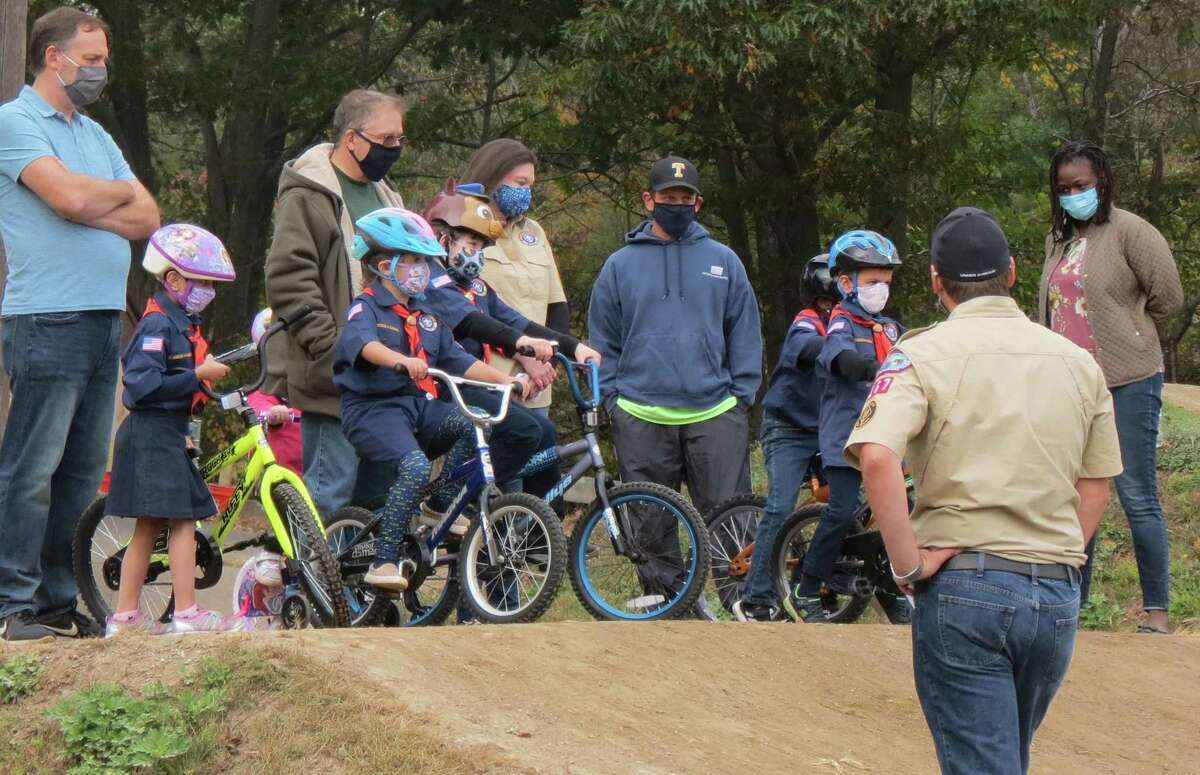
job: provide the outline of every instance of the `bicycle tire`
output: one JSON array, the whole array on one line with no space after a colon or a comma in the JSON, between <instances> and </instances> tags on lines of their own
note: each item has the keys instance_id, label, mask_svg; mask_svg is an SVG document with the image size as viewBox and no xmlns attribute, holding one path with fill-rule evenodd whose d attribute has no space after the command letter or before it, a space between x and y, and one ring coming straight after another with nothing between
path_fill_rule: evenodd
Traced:
<instances>
[{"instance_id":1,"label":"bicycle tire","mask_svg":"<svg viewBox=\"0 0 1200 775\"><path fill-rule=\"evenodd\" d=\"M681 585L665 594L650 594L641 583L640 567L628 558L615 554L599 499L593 502L586 516L577 523L571 537L569 570L572 586L578 599L593 617L599 620L641 621L694 616L696 602L704 589L710 566L709 536L701 517L694 507L675 490L653 483L633 482L616 486L607 493L613 509L628 507L637 501L668 512L677 520L676 535L682 530L692 549L685 557L686 549L680 551L681 570L686 574ZM618 607L616 601L608 600L598 587L599 574L594 571L603 563L617 569L616 599L625 600L624 607ZM663 597L663 602L645 610L630 610L632 601L647 597ZM589 557L589 544L597 550ZM636 537L627 535L626 541L633 541ZM632 575L621 570L626 565Z\"/></svg>"},{"instance_id":2,"label":"bicycle tire","mask_svg":"<svg viewBox=\"0 0 1200 775\"><path fill-rule=\"evenodd\" d=\"M542 534L529 543L530 531L526 526L521 546L515 546L515 539L509 543L522 561L524 570L511 566L514 573L523 573L533 580L538 575L530 571L530 558L535 567L545 566L539 573L544 579L525 603L521 604L519 583L517 591L517 608L500 610L487 598L498 589L496 582L507 584L502 575L489 577L487 547L481 519L475 519L463 539L458 568L462 597L480 620L490 623L517 623L534 621L542 615L552 602L560 587L567 563L567 541L558 518L552 509L542 500L526 493L513 493L492 498L488 504L489 517L498 544L504 547L505 537L524 527L513 519L516 512L522 511L542 525Z\"/></svg>"},{"instance_id":3,"label":"bicycle tire","mask_svg":"<svg viewBox=\"0 0 1200 775\"><path fill-rule=\"evenodd\" d=\"M347 571L347 561L338 560L347 542L366 527L373 515L369 510L352 505L337 510L329 518L329 523L326 527L326 536L331 553L339 564L339 576L350 614L350 627L368 627L382 625L387 616L390 600L377 594L367 585L360 583L347 583L347 577L354 574Z\"/></svg>"},{"instance_id":4,"label":"bicycle tire","mask_svg":"<svg viewBox=\"0 0 1200 775\"><path fill-rule=\"evenodd\" d=\"M820 520L825 504L808 504L797 509L781 524L772 552L772 565L785 591L781 600L791 600L791 592L799 582L807 544ZM858 620L869 605L871 597L838 594L834 597L828 621L832 623L848 624Z\"/></svg>"},{"instance_id":5,"label":"bicycle tire","mask_svg":"<svg viewBox=\"0 0 1200 775\"><path fill-rule=\"evenodd\" d=\"M101 529L105 520L112 520L114 526L127 527L131 536L137 520L105 515L106 497L102 496L92 502L80 517L72 544L72 557L73 571L82 600L92 617L102 625L114 611L120 576L120 562L114 559L115 564L106 571L103 565L128 543L127 539L118 536L118 531ZM139 607L150 619L161 621L171 617L174 601L168 568L166 585L156 583L153 588L164 585L168 591L166 595L155 595L148 598L144 587ZM98 532L103 540L106 533L111 546L96 546ZM122 537L125 531L119 531Z\"/></svg>"},{"instance_id":6,"label":"bicycle tire","mask_svg":"<svg viewBox=\"0 0 1200 775\"><path fill-rule=\"evenodd\" d=\"M732 615L733 605L741 599L747 578L750 558L744 556L744 566L740 569L730 566L743 564L737 560L753 543L758 524L765 512L766 500L764 496L745 493L727 499L714 508L706 520L711 558L710 578L714 593L723 608Z\"/></svg>"},{"instance_id":7,"label":"bicycle tire","mask_svg":"<svg viewBox=\"0 0 1200 775\"><path fill-rule=\"evenodd\" d=\"M318 621L329 627L349 627L351 620L350 611L343 593L338 565L331 552L325 537L318 526L317 518L297 489L287 482L279 482L272 487L269 494L283 519L296 556L288 561L299 563L302 571L300 575L301 585L314 608ZM300 557L306 547L313 558L307 561ZM328 602L328 611L320 603L320 596Z\"/></svg>"}]
</instances>

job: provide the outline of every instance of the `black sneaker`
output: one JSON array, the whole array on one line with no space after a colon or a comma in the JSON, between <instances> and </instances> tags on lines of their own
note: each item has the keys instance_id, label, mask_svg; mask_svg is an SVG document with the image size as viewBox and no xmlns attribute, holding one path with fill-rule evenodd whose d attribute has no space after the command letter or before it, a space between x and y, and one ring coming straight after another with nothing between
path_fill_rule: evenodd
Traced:
<instances>
[{"instance_id":1,"label":"black sneaker","mask_svg":"<svg viewBox=\"0 0 1200 775\"><path fill-rule=\"evenodd\" d=\"M830 614L821 595L805 595L793 594L792 602L797 614L804 623L830 623Z\"/></svg>"},{"instance_id":2,"label":"black sneaker","mask_svg":"<svg viewBox=\"0 0 1200 775\"><path fill-rule=\"evenodd\" d=\"M104 630L96 621L74 609L51 616L40 615L35 618L37 623L50 630L58 637L71 638L90 638L103 636Z\"/></svg>"},{"instance_id":3,"label":"black sneaker","mask_svg":"<svg viewBox=\"0 0 1200 775\"><path fill-rule=\"evenodd\" d=\"M0 621L0 637L7 641L34 641L55 638L55 632L37 622L32 612L28 611L20 611L7 617Z\"/></svg>"},{"instance_id":4,"label":"black sneaker","mask_svg":"<svg viewBox=\"0 0 1200 775\"><path fill-rule=\"evenodd\" d=\"M732 606L732 611L736 620L743 622L766 622L783 621L784 615L778 606L749 603L743 600L739 600Z\"/></svg>"},{"instance_id":5,"label":"black sneaker","mask_svg":"<svg viewBox=\"0 0 1200 775\"><path fill-rule=\"evenodd\" d=\"M897 596L878 590L875 597L883 610L890 624L904 625L911 624L912 610L907 600L903 595Z\"/></svg>"}]
</instances>

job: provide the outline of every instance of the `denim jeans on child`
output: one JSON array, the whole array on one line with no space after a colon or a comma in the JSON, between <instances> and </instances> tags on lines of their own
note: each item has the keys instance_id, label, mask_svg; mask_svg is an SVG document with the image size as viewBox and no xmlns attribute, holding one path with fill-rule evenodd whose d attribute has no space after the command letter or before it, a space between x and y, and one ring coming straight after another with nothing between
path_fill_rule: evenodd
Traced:
<instances>
[{"instance_id":1,"label":"denim jeans on child","mask_svg":"<svg viewBox=\"0 0 1200 775\"><path fill-rule=\"evenodd\" d=\"M806 430L793 426L768 409L764 413L760 435L768 481L768 494L765 512L757 527L754 550L743 596L745 602L758 605L777 605L779 601L771 566L771 553L780 526L794 509L811 460L818 450L818 437L815 430Z\"/></svg>"},{"instance_id":2,"label":"denim jeans on child","mask_svg":"<svg viewBox=\"0 0 1200 775\"><path fill-rule=\"evenodd\" d=\"M0 618L25 610L48 616L74 609L78 590L72 567L72 545L78 518L96 496L107 461L116 394L121 325L116 311L80 311L9 316L0 322L4 361L13 395L0 454Z\"/></svg>"},{"instance_id":3,"label":"denim jeans on child","mask_svg":"<svg viewBox=\"0 0 1200 775\"><path fill-rule=\"evenodd\" d=\"M1009 775L1028 771L1031 741L1065 675L1071 661L1078 619L1079 587L1074 570L1071 580L1048 580L1000 571L946 570L917 585L912 624L914 671L918 696L932 735L943 774L951 775Z\"/></svg>"},{"instance_id":4,"label":"denim jeans on child","mask_svg":"<svg viewBox=\"0 0 1200 775\"><path fill-rule=\"evenodd\" d=\"M1167 610L1169 603L1169 560L1168 537L1164 514L1158 495L1156 475L1157 442L1162 403L1163 375L1160 373L1139 381L1112 389L1117 430L1124 472L1114 479L1118 496L1130 526L1145 610ZM1095 538L1086 550L1089 558L1083 570L1081 601L1086 604L1089 593Z\"/></svg>"}]
</instances>

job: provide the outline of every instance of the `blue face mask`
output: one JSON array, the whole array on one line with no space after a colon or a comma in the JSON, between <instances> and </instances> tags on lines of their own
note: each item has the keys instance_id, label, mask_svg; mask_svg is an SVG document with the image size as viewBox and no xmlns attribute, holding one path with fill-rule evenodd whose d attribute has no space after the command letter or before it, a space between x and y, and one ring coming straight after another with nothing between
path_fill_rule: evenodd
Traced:
<instances>
[{"instance_id":1,"label":"blue face mask","mask_svg":"<svg viewBox=\"0 0 1200 775\"><path fill-rule=\"evenodd\" d=\"M1095 214L1099 205L1097 189L1093 187L1076 195L1059 195L1060 206L1074 219L1078 221L1089 221Z\"/></svg>"},{"instance_id":2,"label":"blue face mask","mask_svg":"<svg viewBox=\"0 0 1200 775\"><path fill-rule=\"evenodd\" d=\"M532 197L532 190L527 187L518 187L505 184L498 187L493 196L496 206L505 217L511 219L519 218L529 209Z\"/></svg>"}]
</instances>

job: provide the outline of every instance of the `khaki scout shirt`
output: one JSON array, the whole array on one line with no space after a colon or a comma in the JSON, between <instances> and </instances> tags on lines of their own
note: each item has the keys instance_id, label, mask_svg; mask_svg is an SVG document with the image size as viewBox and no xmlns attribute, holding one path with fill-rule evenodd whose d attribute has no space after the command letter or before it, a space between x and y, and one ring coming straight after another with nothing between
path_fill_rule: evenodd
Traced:
<instances>
[{"instance_id":1,"label":"khaki scout shirt","mask_svg":"<svg viewBox=\"0 0 1200 775\"><path fill-rule=\"evenodd\" d=\"M858 468L863 443L880 443L908 462L914 472L916 501L912 518L918 544L923 548L960 548L990 553L1015 561L1082 565L1086 558L1078 514L1079 500L1075 485L1080 478L1109 478L1122 472L1112 401L1102 371L1092 356L1060 335L1027 320L1012 299L992 296L961 303L943 324L907 333L883 364L845 449L846 460Z\"/></svg>"},{"instance_id":2,"label":"khaki scout shirt","mask_svg":"<svg viewBox=\"0 0 1200 775\"><path fill-rule=\"evenodd\" d=\"M549 304L567 301L551 247L541 226L532 219L524 218L507 225L502 235L495 244L484 249L485 264L482 277L508 305L533 322L545 325ZM513 373L521 369L516 363L501 356L495 356L491 365L505 373ZM548 388L525 405L534 408L550 406L552 389Z\"/></svg>"}]
</instances>

